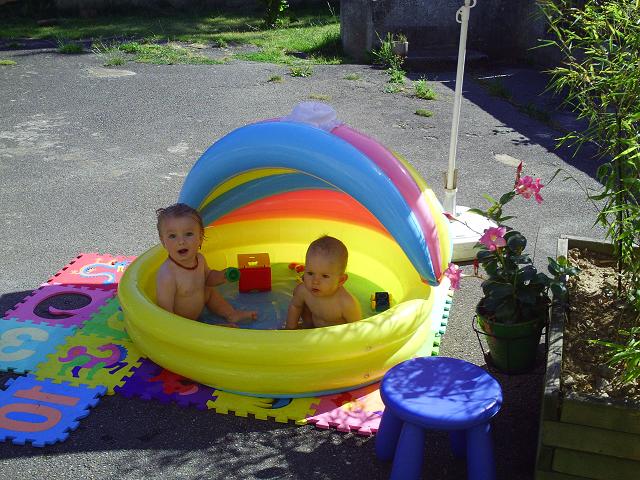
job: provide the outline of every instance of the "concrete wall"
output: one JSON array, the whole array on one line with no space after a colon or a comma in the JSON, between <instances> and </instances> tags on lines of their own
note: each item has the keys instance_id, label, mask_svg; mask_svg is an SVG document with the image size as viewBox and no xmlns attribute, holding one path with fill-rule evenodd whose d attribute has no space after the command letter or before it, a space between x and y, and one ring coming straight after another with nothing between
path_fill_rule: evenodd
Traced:
<instances>
[{"instance_id":1,"label":"concrete wall","mask_svg":"<svg viewBox=\"0 0 640 480\"><path fill-rule=\"evenodd\" d=\"M377 46L377 34L383 38L387 32L403 33L409 38L410 48L426 48L451 47L458 44L461 25L456 22L456 12L464 4L464 0L341 0L341 26L343 46L346 53L357 60L365 60L366 52ZM536 44L536 39L544 34L544 22L537 13L536 0L477 0L477 4L471 11L469 28L468 47L485 53L495 59L503 59L524 58L530 56L529 48Z\"/></svg>"}]
</instances>

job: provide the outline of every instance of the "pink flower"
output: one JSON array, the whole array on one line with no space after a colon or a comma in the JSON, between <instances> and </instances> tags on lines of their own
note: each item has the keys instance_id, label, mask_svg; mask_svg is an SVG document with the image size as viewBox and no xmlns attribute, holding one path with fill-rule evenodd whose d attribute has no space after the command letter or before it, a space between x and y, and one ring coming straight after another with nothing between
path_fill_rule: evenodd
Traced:
<instances>
[{"instance_id":1,"label":"pink flower","mask_svg":"<svg viewBox=\"0 0 640 480\"><path fill-rule=\"evenodd\" d=\"M506 227L491 227L484 230L484 234L480 237L479 242L485 246L491 251L495 251L498 247L504 247L506 244L506 240L503 238L506 233Z\"/></svg>"},{"instance_id":2,"label":"pink flower","mask_svg":"<svg viewBox=\"0 0 640 480\"><path fill-rule=\"evenodd\" d=\"M443 215L450 221L456 221L457 219L451 214L447 212L443 212Z\"/></svg>"},{"instance_id":3,"label":"pink flower","mask_svg":"<svg viewBox=\"0 0 640 480\"><path fill-rule=\"evenodd\" d=\"M516 181L515 190L516 194L522 195L524 198L529 199L533 195L535 199L538 204L542 203L543 199L539 193L539 192L543 186L540 182L540 178L533 179L533 178L529 176L525 176Z\"/></svg>"},{"instance_id":4,"label":"pink flower","mask_svg":"<svg viewBox=\"0 0 640 480\"><path fill-rule=\"evenodd\" d=\"M460 287L460 283L462 272L459 266L453 263L449 263L448 267L443 274L450 280L452 290L458 290Z\"/></svg>"}]
</instances>

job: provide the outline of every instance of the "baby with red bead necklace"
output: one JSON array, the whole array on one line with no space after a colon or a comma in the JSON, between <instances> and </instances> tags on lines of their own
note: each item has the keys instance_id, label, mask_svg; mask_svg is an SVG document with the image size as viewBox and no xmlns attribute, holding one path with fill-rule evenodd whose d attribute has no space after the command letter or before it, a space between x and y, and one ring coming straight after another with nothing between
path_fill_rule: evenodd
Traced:
<instances>
[{"instance_id":1,"label":"baby with red bead necklace","mask_svg":"<svg viewBox=\"0 0 640 480\"><path fill-rule=\"evenodd\" d=\"M179 203L157 210L157 227L161 243L168 253L168 258L160 267L156 276L156 288L157 304L163 309L186 318L197 320L203 312L206 306L212 313L222 316L229 322L228 326L236 327L236 322L244 320L255 320L258 314L254 311L235 310L214 288L226 281L225 271L212 270L208 266L205 258L199 251L204 238L204 229L201 216L196 210L186 204Z\"/></svg>"}]
</instances>

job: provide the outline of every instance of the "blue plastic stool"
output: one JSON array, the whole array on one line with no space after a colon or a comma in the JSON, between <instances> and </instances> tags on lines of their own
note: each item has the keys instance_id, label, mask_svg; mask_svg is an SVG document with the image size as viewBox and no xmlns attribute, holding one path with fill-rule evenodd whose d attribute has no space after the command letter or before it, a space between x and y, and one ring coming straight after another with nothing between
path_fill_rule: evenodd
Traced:
<instances>
[{"instance_id":1,"label":"blue plastic stool","mask_svg":"<svg viewBox=\"0 0 640 480\"><path fill-rule=\"evenodd\" d=\"M381 383L380 392L385 408L376 440L376 453L383 462L393 460L391 480L419 479L422 471L424 453L425 429L449 431L453 453L458 457L467 457L468 480L495 480L495 467L490 422L492 418L500 409L502 402L502 392L499 383L481 368L465 361L446 357L422 357L409 360L395 366L386 373Z\"/></svg>"}]
</instances>

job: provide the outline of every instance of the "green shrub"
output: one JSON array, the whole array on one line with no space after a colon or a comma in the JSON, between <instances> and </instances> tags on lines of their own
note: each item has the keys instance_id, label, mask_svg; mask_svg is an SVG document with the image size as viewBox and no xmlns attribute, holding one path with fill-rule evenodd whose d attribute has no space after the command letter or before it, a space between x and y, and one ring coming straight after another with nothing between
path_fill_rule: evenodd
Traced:
<instances>
[{"instance_id":1,"label":"green shrub","mask_svg":"<svg viewBox=\"0 0 640 480\"><path fill-rule=\"evenodd\" d=\"M261 0L261 3L265 6L264 19L264 24L266 28L275 28L283 23L284 23L284 13L289 7L288 0Z\"/></svg>"},{"instance_id":2,"label":"green shrub","mask_svg":"<svg viewBox=\"0 0 640 480\"><path fill-rule=\"evenodd\" d=\"M414 85L415 96L422 99L428 100L432 100L436 99L436 94L434 90L428 86L425 79L421 79L414 82L413 87Z\"/></svg>"}]
</instances>

